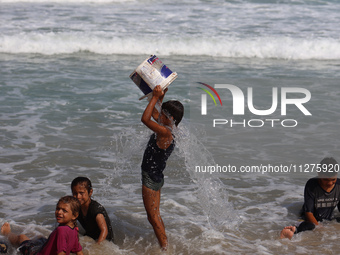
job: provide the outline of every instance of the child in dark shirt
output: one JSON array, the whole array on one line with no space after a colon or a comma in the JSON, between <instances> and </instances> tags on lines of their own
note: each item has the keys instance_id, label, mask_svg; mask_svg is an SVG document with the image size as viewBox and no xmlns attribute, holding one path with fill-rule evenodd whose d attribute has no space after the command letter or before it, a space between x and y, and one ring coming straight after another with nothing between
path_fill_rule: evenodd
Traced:
<instances>
[{"instance_id":1,"label":"child in dark shirt","mask_svg":"<svg viewBox=\"0 0 340 255\"><path fill-rule=\"evenodd\" d=\"M148 219L153 228L160 245L163 250L167 249L168 243L164 225L159 211L160 201L160 190L164 183L164 178L163 171L165 168L167 159L171 154L175 146L174 139L172 131L180 122L183 116L184 108L182 104L178 101L169 101L162 104L160 113L155 107L157 102L162 103L167 88L163 93L161 86L158 85L154 88L152 97L143 114L141 121L150 129L154 132L151 136L144 154L141 167L142 169L142 192L144 205L147 213ZM151 117L155 120L154 122Z\"/></svg>"},{"instance_id":2,"label":"child in dark shirt","mask_svg":"<svg viewBox=\"0 0 340 255\"><path fill-rule=\"evenodd\" d=\"M111 223L108 215L104 207L100 204L91 198L93 192L92 185L91 181L85 177L77 177L72 181L71 186L73 197L77 198L81 204L81 208L78 220L82 226L85 230L85 235L89 236L95 240L97 240L98 245L104 240L113 241L113 233Z\"/></svg>"},{"instance_id":3,"label":"child in dark shirt","mask_svg":"<svg viewBox=\"0 0 340 255\"><path fill-rule=\"evenodd\" d=\"M291 239L295 233L297 233L308 230L312 230L323 220L332 220L335 207L340 211L340 179L337 178L337 173L339 170L339 166L337 162L334 158L324 158L318 166L318 177L312 178L307 181L304 192L304 204L302 210L304 221L298 226L290 226L286 227L281 231L280 238L287 238Z\"/></svg>"}]
</instances>

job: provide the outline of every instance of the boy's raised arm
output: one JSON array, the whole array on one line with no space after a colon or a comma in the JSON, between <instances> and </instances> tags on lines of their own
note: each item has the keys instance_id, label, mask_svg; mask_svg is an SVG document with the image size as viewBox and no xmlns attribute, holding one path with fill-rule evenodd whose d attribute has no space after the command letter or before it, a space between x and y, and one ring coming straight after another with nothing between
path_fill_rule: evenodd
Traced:
<instances>
[{"instance_id":1,"label":"boy's raised arm","mask_svg":"<svg viewBox=\"0 0 340 255\"><path fill-rule=\"evenodd\" d=\"M152 117L155 121L158 121L158 116L159 118L160 111L159 112L156 106L158 105L160 110L161 108L162 104L166 91L167 93L168 88L167 88L163 91L163 95L159 97L153 110Z\"/></svg>"},{"instance_id":2,"label":"boy's raised arm","mask_svg":"<svg viewBox=\"0 0 340 255\"><path fill-rule=\"evenodd\" d=\"M142 116L141 121L150 129L156 133L162 135L166 136L169 132L168 129L163 126L160 125L156 122L150 119L153 116L154 110L156 104L159 99L164 97L164 93L162 90L160 85L158 85L154 88L153 93L153 95ZM155 118L158 119L158 118L159 117Z\"/></svg>"}]
</instances>

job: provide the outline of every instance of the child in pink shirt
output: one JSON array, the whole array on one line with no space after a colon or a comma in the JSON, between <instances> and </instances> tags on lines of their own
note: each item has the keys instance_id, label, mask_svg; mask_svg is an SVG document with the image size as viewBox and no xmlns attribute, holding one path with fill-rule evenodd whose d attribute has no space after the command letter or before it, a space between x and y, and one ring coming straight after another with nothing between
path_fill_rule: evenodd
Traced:
<instances>
[{"instance_id":1,"label":"child in pink shirt","mask_svg":"<svg viewBox=\"0 0 340 255\"><path fill-rule=\"evenodd\" d=\"M1 228L1 234L6 235L12 245L19 245L19 251L24 255L68 255L72 252L78 255L83 255L82 248L79 243L78 230L76 226L76 222L80 209L80 205L77 199L76 199L71 196L65 196L60 199L57 204L55 214L56 219L59 225L50 235L48 239L42 238L30 240L25 234L17 235L12 232L9 223L5 222Z\"/></svg>"}]
</instances>

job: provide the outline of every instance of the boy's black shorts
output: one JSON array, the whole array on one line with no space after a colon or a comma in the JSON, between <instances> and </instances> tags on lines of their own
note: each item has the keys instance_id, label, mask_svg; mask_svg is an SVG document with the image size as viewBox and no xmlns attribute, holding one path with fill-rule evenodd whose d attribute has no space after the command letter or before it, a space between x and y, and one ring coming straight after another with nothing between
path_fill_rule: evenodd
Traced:
<instances>
[{"instance_id":1,"label":"boy's black shorts","mask_svg":"<svg viewBox=\"0 0 340 255\"><path fill-rule=\"evenodd\" d=\"M159 183L156 182L152 180L147 172L143 171L142 172L142 184L148 188L153 190L156 191L160 190L164 184L164 179Z\"/></svg>"},{"instance_id":2,"label":"boy's black shorts","mask_svg":"<svg viewBox=\"0 0 340 255\"><path fill-rule=\"evenodd\" d=\"M39 252L39 251L47 241L47 239L43 237L40 238L32 240L27 240L21 243L18 249L23 255L34 255Z\"/></svg>"}]
</instances>

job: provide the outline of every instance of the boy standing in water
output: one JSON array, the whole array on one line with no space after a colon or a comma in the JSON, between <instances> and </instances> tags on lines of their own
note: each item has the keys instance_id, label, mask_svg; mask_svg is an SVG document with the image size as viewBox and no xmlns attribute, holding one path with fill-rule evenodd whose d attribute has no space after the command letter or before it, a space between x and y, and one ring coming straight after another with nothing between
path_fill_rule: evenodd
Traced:
<instances>
[{"instance_id":1,"label":"boy standing in water","mask_svg":"<svg viewBox=\"0 0 340 255\"><path fill-rule=\"evenodd\" d=\"M79 215L78 220L82 226L86 230L85 235L89 236L95 240L99 244L106 239L113 242L113 233L111 223L108 215L104 207L100 204L91 198L93 191L92 184L90 180L86 177L77 177L72 181L71 186L73 197L77 198L81 205L81 209Z\"/></svg>"},{"instance_id":2,"label":"boy standing in water","mask_svg":"<svg viewBox=\"0 0 340 255\"><path fill-rule=\"evenodd\" d=\"M144 153L143 159L141 167L142 171L142 192L144 205L147 213L148 219L153 228L160 245L163 250L167 250L168 242L164 225L159 211L161 191L160 190L164 183L164 178L163 171L166 166L166 161L171 154L175 146L175 142L172 132L173 128L179 124L183 116L184 108L180 102L171 100L162 104L160 113L155 107L157 102L162 103L167 88L163 93L161 86L158 85L154 88L152 97L147 106L142 116L141 121L150 129L154 132L151 136ZM151 117L155 120L154 122Z\"/></svg>"},{"instance_id":3,"label":"boy standing in water","mask_svg":"<svg viewBox=\"0 0 340 255\"><path fill-rule=\"evenodd\" d=\"M304 204L302 209L304 220L298 227L290 226L286 227L281 231L280 238L287 238L291 239L295 233L297 233L308 230L313 230L318 223L324 220L332 220L335 207L340 211L340 179L337 178L337 173L339 170L339 166L337 162L334 158L325 158L319 163L320 169L319 167L318 177L315 177L308 180L305 186L304 195Z\"/></svg>"}]
</instances>

